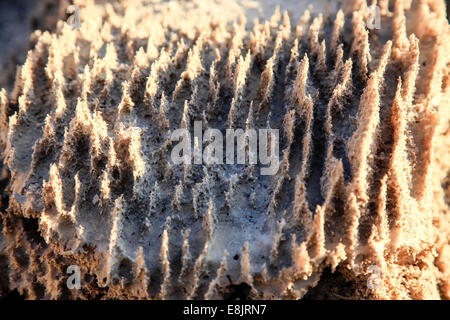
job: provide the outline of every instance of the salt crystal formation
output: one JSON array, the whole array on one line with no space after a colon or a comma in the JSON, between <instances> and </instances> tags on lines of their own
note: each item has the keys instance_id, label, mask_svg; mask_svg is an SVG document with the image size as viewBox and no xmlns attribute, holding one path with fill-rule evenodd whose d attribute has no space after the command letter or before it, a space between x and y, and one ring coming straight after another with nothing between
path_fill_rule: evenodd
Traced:
<instances>
[{"instance_id":1,"label":"salt crystal formation","mask_svg":"<svg viewBox=\"0 0 450 320\"><path fill-rule=\"evenodd\" d=\"M325 269L343 274L356 285L352 298L415 299L450 299L450 199L449 56L450 33L444 1L378 1L381 14L381 29L369 29L365 26L371 12L364 0L354 0L335 13L315 14L307 9L297 23L285 12L276 11L270 20L247 22L243 16L231 25L213 15L195 16L168 9L158 11L143 1L95 4L88 0L81 8L81 30L74 29L62 22L55 33L35 31L33 38L36 43L18 73L13 92L1 91L1 143L6 167L2 182L8 196L3 199L0 245L0 289L3 296L14 291L26 298L220 299L225 298L299 299L318 284ZM280 168L274 176L259 175L261 165L176 165L171 162L171 132L180 128L192 129L195 120L202 121L204 128L280 129ZM68 290L66 269L72 264L81 267L82 281L80 290Z\"/></svg>"}]
</instances>

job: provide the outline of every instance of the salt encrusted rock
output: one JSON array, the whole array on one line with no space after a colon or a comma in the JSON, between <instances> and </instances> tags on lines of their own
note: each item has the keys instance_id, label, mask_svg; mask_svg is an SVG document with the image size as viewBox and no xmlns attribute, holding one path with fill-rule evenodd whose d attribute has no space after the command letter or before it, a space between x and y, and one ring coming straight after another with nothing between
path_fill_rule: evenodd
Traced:
<instances>
[{"instance_id":1,"label":"salt encrusted rock","mask_svg":"<svg viewBox=\"0 0 450 320\"><path fill-rule=\"evenodd\" d=\"M370 13L365 1L353 1L337 13L323 15L305 11L298 23L290 21L290 16L277 10L269 21L255 20L252 26L243 18L231 25L214 16L191 16L168 10L156 12L142 1L95 5L89 0L81 9L81 28L78 32L62 22L55 33L36 33L36 45L19 71L14 91L0 93L2 145L5 161L10 172L8 213L3 218L2 259L9 273L7 288L31 298L113 298L210 299L228 297L231 284L246 284L251 298L297 299L317 284L325 267L346 266L364 289L376 266L382 278L359 297L407 299L450 298L449 241L449 211L441 184L449 169L449 29L443 1L395 1L380 1L382 29L366 29L366 21ZM260 165L176 165L170 162L171 132L182 127L192 130L195 120L224 132L226 128L280 129L280 167L274 176L259 175ZM82 267L84 290L70 292L65 286L65 269L71 263Z\"/></svg>"}]
</instances>

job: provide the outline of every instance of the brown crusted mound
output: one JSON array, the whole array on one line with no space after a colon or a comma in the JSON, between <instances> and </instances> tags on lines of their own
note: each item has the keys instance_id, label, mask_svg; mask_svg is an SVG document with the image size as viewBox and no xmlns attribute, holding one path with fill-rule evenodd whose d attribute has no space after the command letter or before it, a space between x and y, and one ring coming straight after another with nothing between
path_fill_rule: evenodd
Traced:
<instances>
[{"instance_id":1,"label":"brown crusted mound","mask_svg":"<svg viewBox=\"0 0 450 320\"><path fill-rule=\"evenodd\" d=\"M251 27L243 17L231 26L215 16L191 16L169 9L157 10L143 1L95 5L89 1L81 8L82 26L80 32L61 22L55 34L35 32L36 45L21 68L13 92L0 91L2 138L6 167L2 184L9 184L3 198L3 233L0 237L0 289L3 295L19 294L26 298L194 298L199 299L241 297L287 299L325 297L311 287L329 289L337 297L349 295L355 298L411 299L450 298L449 135L449 29L443 1L397 1L389 9L387 1L380 1L382 29L369 31L364 25L369 12L364 1L349 2L344 11L329 15L306 13L293 25L288 14L277 11L269 21L255 20ZM202 120L207 128L280 128L280 170L273 176L259 176L260 165L172 165L170 132L181 127L192 129L194 120ZM82 290L67 290L65 269L72 264L80 265L83 275ZM375 265L381 272L380 284L374 287L366 285ZM350 291L336 291L333 281L353 281Z\"/></svg>"}]
</instances>

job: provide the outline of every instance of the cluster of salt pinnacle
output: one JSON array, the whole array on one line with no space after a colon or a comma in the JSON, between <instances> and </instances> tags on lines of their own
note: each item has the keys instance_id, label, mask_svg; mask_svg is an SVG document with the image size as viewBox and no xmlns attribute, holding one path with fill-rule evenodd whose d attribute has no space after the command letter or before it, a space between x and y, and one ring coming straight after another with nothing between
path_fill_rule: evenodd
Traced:
<instances>
[{"instance_id":1,"label":"cluster of salt pinnacle","mask_svg":"<svg viewBox=\"0 0 450 320\"><path fill-rule=\"evenodd\" d=\"M243 16L229 24L217 17L181 15L168 9L157 12L143 1L99 4L86 0L81 7L81 30L62 22L55 33L35 32L32 37L35 45L18 71L13 92L0 91L1 148L10 177L6 190L10 198L2 213L0 267L9 272L0 276L3 290L16 291L28 298L102 298L210 299L227 297L234 285L247 284L249 298L276 299L298 299L319 282L323 269L347 268L359 281L367 297L401 299L450 298L450 235L449 187L443 183L450 166L450 120L449 58L450 32L444 1L419 0L379 1L381 29L368 29L366 23L371 13L365 0L354 0L335 13L316 14L308 9L297 22L278 9L268 21L257 19L249 23ZM192 129L194 121L200 120L206 128L280 129L280 167L274 176L259 175L260 164L176 165L171 162L171 132L180 128ZM66 267L79 264L83 276L80 290L66 289ZM375 286L364 287L371 280L374 265L380 272Z\"/></svg>"}]
</instances>

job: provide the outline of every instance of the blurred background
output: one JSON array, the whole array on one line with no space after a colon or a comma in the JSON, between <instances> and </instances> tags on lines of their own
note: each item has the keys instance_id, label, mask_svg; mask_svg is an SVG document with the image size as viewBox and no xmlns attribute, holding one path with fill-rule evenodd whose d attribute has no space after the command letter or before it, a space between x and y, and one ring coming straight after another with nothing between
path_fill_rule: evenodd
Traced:
<instances>
[{"instance_id":1,"label":"blurred background","mask_svg":"<svg viewBox=\"0 0 450 320\"><path fill-rule=\"evenodd\" d=\"M81 6L88 1L100 3L126 1L132 2L135 0L0 0L0 88L12 89L16 66L23 64L28 50L33 44L29 41L31 33L35 30L54 30L58 21L68 19L66 11L68 6L75 4ZM146 0L157 9L161 9L165 7L174 7L181 8L194 14L206 14L213 11L219 12L221 16L230 21L236 19L240 14L244 14L249 22L258 17L262 14L266 19L270 17L278 6L283 10L288 10L295 22L305 9L312 5L315 12L324 12L327 5L330 11L335 10L344 0ZM449 10L448 0L447 1L447 18Z\"/></svg>"}]
</instances>

